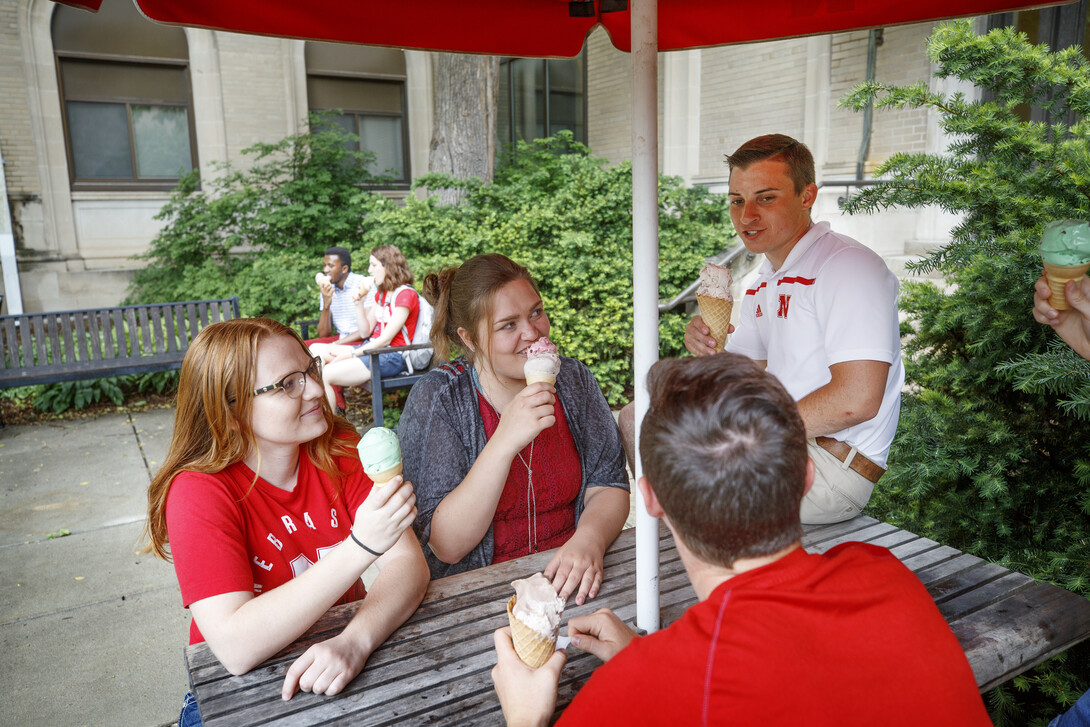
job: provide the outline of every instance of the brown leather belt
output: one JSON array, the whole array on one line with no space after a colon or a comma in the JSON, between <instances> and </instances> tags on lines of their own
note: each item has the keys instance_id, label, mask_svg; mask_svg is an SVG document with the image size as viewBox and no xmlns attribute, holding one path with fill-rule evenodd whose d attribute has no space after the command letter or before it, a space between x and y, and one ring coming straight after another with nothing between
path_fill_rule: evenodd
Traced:
<instances>
[{"instance_id":1,"label":"brown leather belt","mask_svg":"<svg viewBox=\"0 0 1090 727\"><path fill-rule=\"evenodd\" d=\"M857 450L848 467L873 483L877 483L879 479L884 473L885 469L877 465L866 457ZM848 444L825 436L819 436L814 438L817 444L842 462L846 460L853 448Z\"/></svg>"}]
</instances>

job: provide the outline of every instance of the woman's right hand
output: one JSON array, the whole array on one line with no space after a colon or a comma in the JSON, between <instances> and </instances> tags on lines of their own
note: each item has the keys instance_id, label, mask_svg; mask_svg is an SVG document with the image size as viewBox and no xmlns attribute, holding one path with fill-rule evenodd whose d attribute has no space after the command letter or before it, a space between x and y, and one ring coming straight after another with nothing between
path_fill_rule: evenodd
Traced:
<instances>
[{"instance_id":1,"label":"woman's right hand","mask_svg":"<svg viewBox=\"0 0 1090 727\"><path fill-rule=\"evenodd\" d=\"M537 382L526 387L507 404L502 413L499 424L493 438L498 438L512 451L514 456L532 441L539 433L555 424L555 390L552 385L542 382Z\"/></svg>"},{"instance_id":2,"label":"woman's right hand","mask_svg":"<svg viewBox=\"0 0 1090 727\"><path fill-rule=\"evenodd\" d=\"M397 476L381 486L373 486L368 496L356 511L352 531L356 538L372 550L383 554L395 544L403 532L413 523L417 514L416 497L411 484Z\"/></svg>"}]
</instances>

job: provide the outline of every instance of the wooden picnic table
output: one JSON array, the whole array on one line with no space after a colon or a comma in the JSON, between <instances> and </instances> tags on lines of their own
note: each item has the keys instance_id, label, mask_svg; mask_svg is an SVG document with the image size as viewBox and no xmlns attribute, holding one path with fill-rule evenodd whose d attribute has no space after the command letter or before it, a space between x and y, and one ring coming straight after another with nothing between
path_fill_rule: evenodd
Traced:
<instances>
[{"instance_id":1,"label":"wooden picnic table","mask_svg":"<svg viewBox=\"0 0 1090 727\"><path fill-rule=\"evenodd\" d=\"M308 647L341 631L359 604L335 606L297 642L245 676L231 677L204 643L187 647L184 658L205 725L367 725L462 724L503 725L503 719L489 673L494 664L493 631L507 624L505 604L512 592L509 582L543 570L553 553L548 551L431 582L421 608L372 655L363 671L340 696L331 697L302 693L285 703L279 696L286 668ZM1090 600L866 516L840 524L806 527L803 544L809 552L822 552L842 542L861 541L887 547L920 577L963 647L982 692L1010 679L1090 636ZM606 554L604 583L599 596L580 607L570 603L563 619L610 606L627 623L635 619L635 530L624 531ZM661 528L659 599L664 626L674 621L696 600L669 532ZM559 685L558 712L568 704L599 663L596 658L572 648Z\"/></svg>"}]
</instances>

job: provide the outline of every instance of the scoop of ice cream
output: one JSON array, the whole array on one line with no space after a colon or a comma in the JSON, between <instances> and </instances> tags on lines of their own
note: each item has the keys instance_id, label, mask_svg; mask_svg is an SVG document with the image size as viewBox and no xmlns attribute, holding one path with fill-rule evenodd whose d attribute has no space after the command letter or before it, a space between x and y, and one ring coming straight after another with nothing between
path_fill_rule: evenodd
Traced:
<instances>
[{"instance_id":1,"label":"scoop of ice cream","mask_svg":"<svg viewBox=\"0 0 1090 727\"><path fill-rule=\"evenodd\" d=\"M555 378L559 372L561 363L556 346L544 335L521 352L527 359L524 365L524 376L530 377L536 374Z\"/></svg>"},{"instance_id":2,"label":"scoop of ice cream","mask_svg":"<svg viewBox=\"0 0 1090 727\"><path fill-rule=\"evenodd\" d=\"M363 436L357 445L361 462L366 472L383 472L396 466L402 459L399 441L395 432L384 427L372 427Z\"/></svg>"},{"instance_id":3,"label":"scoop of ice cream","mask_svg":"<svg viewBox=\"0 0 1090 727\"><path fill-rule=\"evenodd\" d=\"M733 281L730 268L708 262L699 272L700 284L697 291L698 295L714 297L733 301L732 289Z\"/></svg>"},{"instance_id":4,"label":"scoop of ice cream","mask_svg":"<svg viewBox=\"0 0 1090 727\"><path fill-rule=\"evenodd\" d=\"M1078 220L1057 220L1046 226L1040 244L1040 253L1043 261L1049 264L1063 266L1081 265L1090 262L1090 223Z\"/></svg>"},{"instance_id":5,"label":"scoop of ice cream","mask_svg":"<svg viewBox=\"0 0 1090 727\"><path fill-rule=\"evenodd\" d=\"M548 580L540 572L526 579L515 580L512 584L515 590L517 599L512 613L521 622L546 638L555 638L559 628L560 615L564 607L564 603Z\"/></svg>"},{"instance_id":6,"label":"scoop of ice cream","mask_svg":"<svg viewBox=\"0 0 1090 727\"><path fill-rule=\"evenodd\" d=\"M320 272L315 275L315 281L319 286L331 284L331 280L329 276Z\"/></svg>"}]
</instances>

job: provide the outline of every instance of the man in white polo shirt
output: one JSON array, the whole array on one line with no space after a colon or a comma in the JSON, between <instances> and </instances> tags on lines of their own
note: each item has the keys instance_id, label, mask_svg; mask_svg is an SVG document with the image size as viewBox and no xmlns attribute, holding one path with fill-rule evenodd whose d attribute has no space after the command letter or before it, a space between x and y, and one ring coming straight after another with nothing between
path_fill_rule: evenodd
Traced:
<instances>
[{"instance_id":1,"label":"man in white polo shirt","mask_svg":"<svg viewBox=\"0 0 1090 727\"><path fill-rule=\"evenodd\" d=\"M778 133L752 139L728 157L730 210L734 227L749 251L766 255L756 279L740 298L738 326L725 348L765 364L798 403L806 429L809 453L817 468L817 479L801 505L802 523L840 522L860 514L883 471L897 426L904 372L901 360L897 303L899 282L878 255L858 242L832 231L827 223L813 224L809 213L817 195L813 157L803 143ZM686 327L686 349L698 356L715 354L715 342L698 314Z\"/></svg>"},{"instance_id":2,"label":"man in white polo shirt","mask_svg":"<svg viewBox=\"0 0 1090 727\"><path fill-rule=\"evenodd\" d=\"M351 271L351 252L343 247L332 247L325 250L322 274L316 278L320 294L320 317L317 325L319 337L305 341L313 354L322 357L325 362L329 354L329 343L346 344L359 343L364 339L359 330L354 295L366 277ZM337 409L343 411L346 407L342 387L334 387Z\"/></svg>"}]
</instances>

